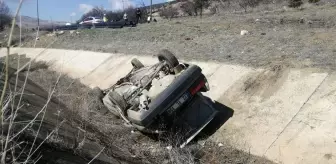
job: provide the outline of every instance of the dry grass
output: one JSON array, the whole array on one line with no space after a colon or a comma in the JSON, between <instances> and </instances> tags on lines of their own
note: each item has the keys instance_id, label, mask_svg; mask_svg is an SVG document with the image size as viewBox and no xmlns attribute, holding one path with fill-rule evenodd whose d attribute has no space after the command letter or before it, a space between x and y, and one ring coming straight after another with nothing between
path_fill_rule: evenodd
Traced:
<instances>
[{"instance_id":1,"label":"dry grass","mask_svg":"<svg viewBox=\"0 0 336 164\"><path fill-rule=\"evenodd\" d=\"M26 42L31 42L35 40L36 31L28 30L26 29L22 31L21 39L23 43ZM20 29L17 27L15 27L14 31L11 45L15 47L19 46L20 40ZM8 39L9 35L9 29L7 29L3 31L0 31L0 47L6 47L6 44L5 44ZM41 32L43 36L46 32Z\"/></svg>"},{"instance_id":2,"label":"dry grass","mask_svg":"<svg viewBox=\"0 0 336 164\"><path fill-rule=\"evenodd\" d=\"M165 20L155 23L139 25L135 28L84 30L78 35L67 33L61 36L58 41L53 44L51 48L72 49L77 49L95 51L132 54L155 55L159 49L169 49L175 53L178 57L186 59L209 60L246 65L256 67L266 67L274 62L300 68L315 67L330 69L336 69L336 62L334 57L336 49L334 49L336 32L334 28L336 24L336 18L334 17L336 10L334 5L307 5L300 9L291 9L280 6L277 8L268 7L269 11L265 11L261 6L252 12L227 12L220 15L200 18L188 17L173 19L171 21ZM49 43L53 37L43 36L37 46L42 47ZM240 36L240 30L248 30L251 35L244 36Z\"/></svg>"}]
</instances>

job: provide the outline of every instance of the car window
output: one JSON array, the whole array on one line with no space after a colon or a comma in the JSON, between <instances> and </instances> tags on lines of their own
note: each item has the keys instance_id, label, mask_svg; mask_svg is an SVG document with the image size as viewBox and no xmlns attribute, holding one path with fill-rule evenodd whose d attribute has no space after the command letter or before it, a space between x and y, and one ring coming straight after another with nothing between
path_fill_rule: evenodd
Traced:
<instances>
[{"instance_id":1,"label":"car window","mask_svg":"<svg viewBox=\"0 0 336 164\"><path fill-rule=\"evenodd\" d=\"M94 19L91 17L87 18L83 21L89 21Z\"/></svg>"}]
</instances>

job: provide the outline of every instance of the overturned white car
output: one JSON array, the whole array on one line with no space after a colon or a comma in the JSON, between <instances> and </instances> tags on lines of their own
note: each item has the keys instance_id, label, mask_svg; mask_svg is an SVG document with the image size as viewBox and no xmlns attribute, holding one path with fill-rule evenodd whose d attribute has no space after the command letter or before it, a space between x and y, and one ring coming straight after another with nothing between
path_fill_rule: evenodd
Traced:
<instances>
[{"instance_id":1,"label":"overturned white car","mask_svg":"<svg viewBox=\"0 0 336 164\"><path fill-rule=\"evenodd\" d=\"M201 93L209 90L209 86L206 78L202 73L201 68L195 65L191 65L184 63L180 63L174 55L167 50L162 50L158 55L158 63L151 66L145 66L137 59L132 60L133 69L124 77L108 89L104 91L103 103L112 113L124 119L129 124L141 131L147 133L165 133L167 132L182 133L184 137L179 144L182 147L193 139L215 116L217 112L209 101Z\"/></svg>"}]
</instances>

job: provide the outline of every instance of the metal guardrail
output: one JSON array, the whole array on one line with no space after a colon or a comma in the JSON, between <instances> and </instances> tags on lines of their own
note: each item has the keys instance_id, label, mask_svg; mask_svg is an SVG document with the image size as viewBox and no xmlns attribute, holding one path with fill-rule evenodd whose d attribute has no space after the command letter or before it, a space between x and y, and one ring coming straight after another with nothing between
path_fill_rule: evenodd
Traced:
<instances>
[{"instance_id":1,"label":"metal guardrail","mask_svg":"<svg viewBox=\"0 0 336 164\"><path fill-rule=\"evenodd\" d=\"M83 29L100 28L121 28L127 26L132 26L132 27L136 26L136 23L130 22L118 21L120 22L99 23L95 24L77 25L72 25L68 26L64 25L65 26L58 26L54 28L57 30L72 30Z\"/></svg>"}]
</instances>

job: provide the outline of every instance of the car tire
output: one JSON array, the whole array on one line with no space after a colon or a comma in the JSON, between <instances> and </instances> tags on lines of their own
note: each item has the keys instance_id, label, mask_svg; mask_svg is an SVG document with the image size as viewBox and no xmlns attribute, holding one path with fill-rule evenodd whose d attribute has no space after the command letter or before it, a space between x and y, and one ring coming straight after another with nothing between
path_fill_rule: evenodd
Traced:
<instances>
[{"instance_id":1,"label":"car tire","mask_svg":"<svg viewBox=\"0 0 336 164\"><path fill-rule=\"evenodd\" d=\"M134 58L135 59L132 59L131 63L134 68L137 69L143 68L144 66L138 59Z\"/></svg>"},{"instance_id":2,"label":"car tire","mask_svg":"<svg viewBox=\"0 0 336 164\"><path fill-rule=\"evenodd\" d=\"M109 94L109 98L115 105L119 106L119 108L123 111L125 111L127 107L127 102L125 100L119 93L115 92L110 92Z\"/></svg>"},{"instance_id":3,"label":"car tire","mask_svg":"<svg viewBox=\"0 0 336 164\"><path fill-rule=\"evenodd\" d=\"M170 69L172 69L177 66L179 65L179 61L178 60L175 56L175 55L170 52L169 50L164 49L160 51L158 55L158 60L161 62L165 61L165 63L166 61Z\"/></svg>"}]
</instances>

